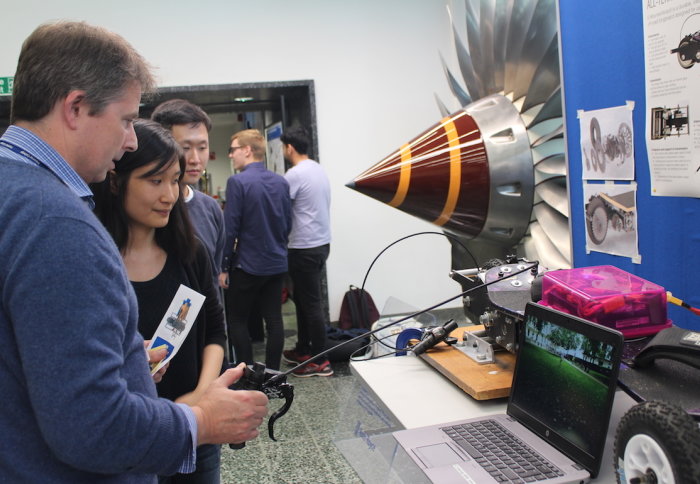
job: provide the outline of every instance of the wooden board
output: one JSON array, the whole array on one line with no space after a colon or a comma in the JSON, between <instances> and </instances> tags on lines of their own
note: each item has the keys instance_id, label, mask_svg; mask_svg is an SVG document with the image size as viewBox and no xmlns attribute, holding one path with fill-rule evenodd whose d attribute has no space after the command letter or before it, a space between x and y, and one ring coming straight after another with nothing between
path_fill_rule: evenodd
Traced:
<instances>
[{"instance_id":1,"label":"wooden board","mask_svg":"<svg viewBox=\"0 0 700 484\"><path fill-rule=\"evenodd\" d=\"M510 392L515 361L515 355L504 350L495 352L495 363L478 364L459 350L443 343L441 343L419 356L425 361L436 369L465 392L477 400L485 400L508 397ZM483 326L460 327L450 334L461 341L464 331L475 331L484 330Z\"/></svg>"}]
</instances>

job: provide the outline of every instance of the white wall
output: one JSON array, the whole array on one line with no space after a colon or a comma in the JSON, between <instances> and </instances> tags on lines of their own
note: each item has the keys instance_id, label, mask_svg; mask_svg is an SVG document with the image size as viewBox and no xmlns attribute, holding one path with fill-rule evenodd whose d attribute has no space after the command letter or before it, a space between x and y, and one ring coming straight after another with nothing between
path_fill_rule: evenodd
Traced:
<instances>
[{"instance_id":1,"label":"white wall","mask_svg":"<svg viewBox=\"0 0 700 484\"><path fill-rule=\"evenodd\" d=\"M202 0L198 2L125 0L119 2L26 0L15 4L0 20L4 40L0 55L0 76L13 76L21 41L40 23L61 17L97 23L126 37L155 67L161 86L173 86L315 79L319 154L332 183L332 244L328 270L331 319L337 318L342 295L349 284L359 285L375 255L394 240L417 231L434 230L438 228L344 187L346 183L440 119L434 92L454 110L458 107L449 91L439 59L440 52L449 60L453 58L448 15L443 0L357 0L347 1L313 0L262 0L258 1L222 0ZM458 293L460 287L449 278L450 250L446 239L435 235L411 238L386 252L371 271L366 286L381 309L388 296L394 296L416 307L427 306ZM220 163L227 163L225 152L217 153Z\"/></svg>"}]
</instances>

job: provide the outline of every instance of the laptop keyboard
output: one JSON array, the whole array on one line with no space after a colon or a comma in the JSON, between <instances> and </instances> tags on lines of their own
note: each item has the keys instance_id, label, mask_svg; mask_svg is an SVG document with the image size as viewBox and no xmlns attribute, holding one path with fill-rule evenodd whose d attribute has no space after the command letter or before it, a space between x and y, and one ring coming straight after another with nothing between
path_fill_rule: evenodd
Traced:
<instances>
[{"instance_id":1,"label":"laptop keyboard","mask_svg":"<svg viewBox=\"0 0 700 484\"><path fill-rule=\"evenodd\" d=\"M493 420L468 423L447 427L441 429L458 445L462 448L498 482L511 483L530 483L562 476L563 472L506 429L499 423Z\"/></svg>"}]
</instances>

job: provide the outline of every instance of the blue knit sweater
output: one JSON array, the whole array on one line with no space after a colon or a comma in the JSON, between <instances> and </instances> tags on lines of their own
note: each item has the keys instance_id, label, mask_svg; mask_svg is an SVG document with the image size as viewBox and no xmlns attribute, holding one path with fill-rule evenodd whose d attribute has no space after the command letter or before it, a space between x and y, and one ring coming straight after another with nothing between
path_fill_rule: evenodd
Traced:
<instances>
[{"instance_id":1,"label":"blue knit sweater","mask_svg":"<svg viewBox=\"0 0 700 484\"><path fill-rule=\"evenodd\" d=\"M189 449L190 437L185 413L173 403L156 397L155 387L148 372L142 338L137 331L138 314L135 297L111 237L84 203L46 169L0 158L0 396L0 482L130 483L155 481L154 475L175 473Z\"/></svg>"},{"instance_id":2,"label":"blue knit sweater","mask_svg":"<svg viewBox=\"0 0 700 484\"><path fill-rule=\"evenodd\" d=\"M191 222L196 231L197 235L204 245L208 252L210 258L214 283L214 289L219 287L218 277L222 269L223 250L225 241L224 218L223 212L216 200L209 196L197 190L190 187L194 196L186 205L187 209L189 213Z\"/></svg>"}]
</instances>

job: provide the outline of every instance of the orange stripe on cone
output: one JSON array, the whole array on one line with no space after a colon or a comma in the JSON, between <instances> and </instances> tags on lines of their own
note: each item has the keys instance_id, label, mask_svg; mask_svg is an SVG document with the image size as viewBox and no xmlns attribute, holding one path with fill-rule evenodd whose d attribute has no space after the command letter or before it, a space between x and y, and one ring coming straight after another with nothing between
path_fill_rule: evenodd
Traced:
<instances>
[{"instance_id":1,"label":"orange stripe on cone","mask_svg":"<svg viewBox=\"0 0 700 484\"><path fill-rule=\"evenodd\" d=\"M449 188L444 208L441 214L433 223L440 226L444 225L452 216L459 196L461 181L461 161L459 144L460 144L458 132L452 119L446 117L443 121L445 132L449 141L450 151L450 177Z\"/></svg>"},{"instance_id":2,"label":"orange stripe on cone","mask_svg":"<svg viewBox=\"0 0 700 484\"><path fill-rule=\"evenodd\" d=\"M408 192L410 182L411 170L411 151L410 144L408 143L401 147L401 161L400 166L399 181L397 189L393 199L387 203L395 208L401 205L404 201Z\"/></svg>"}]
</instances>

